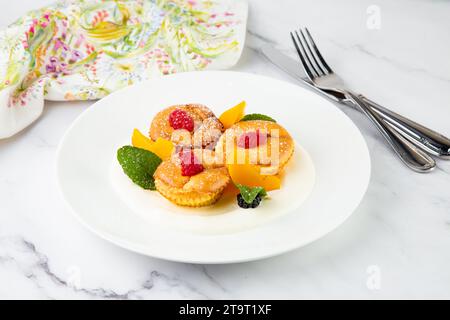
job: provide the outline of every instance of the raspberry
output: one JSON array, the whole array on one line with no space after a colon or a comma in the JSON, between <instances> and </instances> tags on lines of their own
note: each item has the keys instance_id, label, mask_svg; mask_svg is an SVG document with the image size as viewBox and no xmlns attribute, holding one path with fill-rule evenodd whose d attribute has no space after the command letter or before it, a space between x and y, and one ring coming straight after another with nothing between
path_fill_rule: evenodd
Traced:
<instances>
[{"instance_id":1,"label":"raspberry","mask_svg":"<svg viewBox=\"0 0 450 320\"><path fill-rule=\"evenodd\" d=\"M185 129L191 132L194 130L194 120L188 115L186 111L178 109L175 109L169 116L169 122L171 127L176 130L179 129Z\"/></svg>"},{"instance_id":2,"label":"raspberry","mask_svg":"<svg viewBox=\"0 0 450 320\"><path fill-rule=\"evenodd\" d=\"M181 166L182 176L193 176L202 172L204 169L203 165L199 163L196 160L194 153L192 150L181 150L180 153Z\"/></svg>"},{"instance_id":3,"label":"raspberry","mask_svg":"<svg viewBox=\"0 0 450 320\"><path fill-rule=\"evenodd\" d=\"M237 143L238 147L247 149L256 147L267 142L267 136L259 132L259 130L256 130L256 132L248 132L240 136Z\"/></svg>"}]
</instances>

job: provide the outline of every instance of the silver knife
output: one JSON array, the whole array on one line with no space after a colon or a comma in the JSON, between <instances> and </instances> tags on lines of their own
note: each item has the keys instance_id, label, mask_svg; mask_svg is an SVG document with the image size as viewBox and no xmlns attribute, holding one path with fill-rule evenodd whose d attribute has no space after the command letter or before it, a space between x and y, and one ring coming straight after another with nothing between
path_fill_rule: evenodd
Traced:
<instances>
[{"instance_id":1,"label":"silver knife","mask_svg":"<svg viewBox=\"0 0 450 320\"><path fill-rule=\"evenodd\" d=\"M377 104L364 96L360 95L360 98L375 111L393 128L414 144L430 154L445 159L450 159L450 139L428 128L394 112ZM354 107L352 103L341 94L319 89L307 78L300 63L276 49L271 45L265 45L259 50L268 60L276 66L290 75L295 79L336 102L344 103L347 105Z\"/></svg>"}]
</instances>

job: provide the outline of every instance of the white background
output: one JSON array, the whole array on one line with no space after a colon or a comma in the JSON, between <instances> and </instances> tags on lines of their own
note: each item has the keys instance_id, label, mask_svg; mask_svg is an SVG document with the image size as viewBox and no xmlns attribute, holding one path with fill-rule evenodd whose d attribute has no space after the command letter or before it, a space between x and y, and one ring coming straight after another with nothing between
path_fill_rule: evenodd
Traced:
<instances>
[{"instance_id":1,"label":"white background","mask_svg":"<svg viewBox=\"0 0 450 320\"><path fill-rule=\"evenodd\" d=\"M55 150L64 132L70 124L90 103L49 103L42 118L28 129L11 139L0 141L0 298L317 298L450 298L450 162L438 161L439 168L431 174L421 175L407 170L394 156L367 121L353 110L343 109L360 127L368 143L372 159L372 178L367 195L356 212L341 228L319 241L297 251L264 261L232 265L207 266L172 263L141 256L116 247L94 236L76 221L66 208L56 188L55 169ZM302 25L310 28L331 64L353 88L381 103L450 136L450 44L448 39L450 3L445 1L417 0L378 1L344 0L279 0L252 0L250 6L247 45L240 63L234 69L294 81L258 56L256 49L266 41L294 56L288 31ZM8 1L0 11L0 26L5 27L27 11L52 2L41 0ZM369 29L366 22L373 27L367 9L376 4L381 11L380 29Z\"/></svg>"}]
</instances>

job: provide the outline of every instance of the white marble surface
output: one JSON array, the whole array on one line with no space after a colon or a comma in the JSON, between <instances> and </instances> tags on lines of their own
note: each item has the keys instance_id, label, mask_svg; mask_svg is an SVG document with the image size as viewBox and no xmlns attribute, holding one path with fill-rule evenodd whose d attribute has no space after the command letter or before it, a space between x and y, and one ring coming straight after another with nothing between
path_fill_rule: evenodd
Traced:
<instances>
[{"instance_id":1,"label":"white marble surface","mask_svg":"<svg viewBox=\"0 0 450 320\"><path fill-rule=\"evenodd\" d=\"M210 266L179 264L145 257L121 249L98 238L89 232L70 215L57 190L54 169L56 148L64 132L73 121L90 103L50 103L40 121L12 139L0 142L0 298L106 298L111 299L134 298L239 298L450 298L450 162L438 161L439 168L431 174L421 175L409 171L396 159L364 118L352 110L343 109L360 127L370 148L373 165L371 184L364 200L353 216L340 228L321 240L294 252L266 260L243 264ZM450 45L448 41L450 2L434 0L341 0L279 0L252 0L250 4L248 42L241 61L235 69L294 81L256 54L258 47L266 41L294 56L287 32L299 25L309 26L332 64L354 89L365 93L379 102L450 136ZM2 28L28 10L52 2L43 0L20 0L1 7L0 24ZM381 11L381 29L367 29L368 7L375 3Z\"/></svg>"}]
</instances>

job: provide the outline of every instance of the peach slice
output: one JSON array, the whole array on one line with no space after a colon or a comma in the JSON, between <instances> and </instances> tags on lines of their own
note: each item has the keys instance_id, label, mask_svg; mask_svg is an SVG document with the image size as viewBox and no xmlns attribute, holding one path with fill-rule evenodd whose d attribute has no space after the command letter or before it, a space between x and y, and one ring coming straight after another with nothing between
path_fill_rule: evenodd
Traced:
<instances>
[{"instance_id":1,"label":"peach slice","mask_svg":"<svg viewBox=\"0 0 450 320\"><path fill-rule=\"evenodd\" d=\"M261 167L257 165L245 164L228 164L228 170L232 180L236 184L241 184L247 186L254 187L258 186L262 187L267 191L276 190L281 188L281 180L279 176L275 175L261 175Z\"/></svg>"},{"instance_id":2,"label":"peach slice","mask_svg":"<svg viewBox=\"0 0 450 320\"><path fill-rule=\"evenodd\" d=\"M224 125L225 129L228 129L243 118L245 113L246 102L242 100L242 102L224 112L219 118L220 122Z\"/></svg>"},{"instance_id":3,"label":"peach slice","mask_svg":"<svg viewBox=\"0 0 450 320\"><path fill-rule=\"evenodd\" d=\"M147 150L149 150L151 149L154 142L149 138L142 134L138 129L134 129L132 136L132 145L135 147Z\"/></svg>"},{"instance_id":4,"label":"peach slice","mask_svg":"<svg viewBox=\"0 0 450 320\"><path fill-rule=\"evenodd\" d=\"M153 141L149 138L142 134L138 129L134 129L132 137L132 145L135 147L147 150L152 152L159 156L163 160L169 159L173 151L174 147L172 142L159 137L156 141Z\"/></svg>"}]
</instances>

